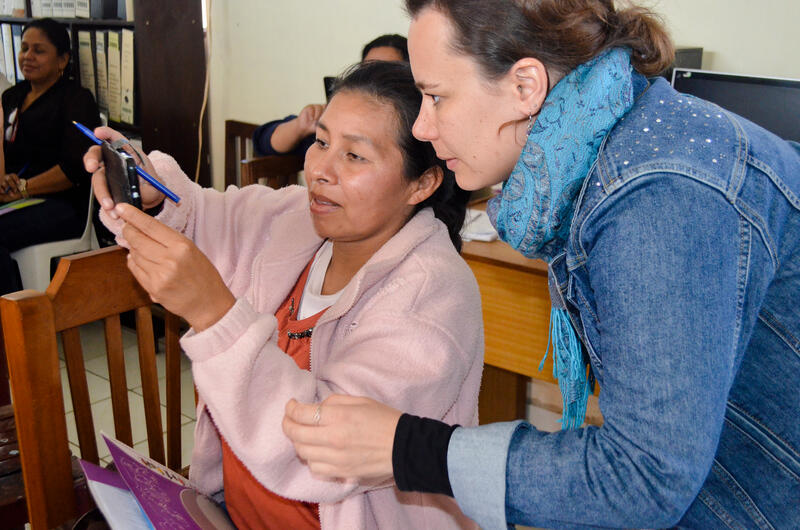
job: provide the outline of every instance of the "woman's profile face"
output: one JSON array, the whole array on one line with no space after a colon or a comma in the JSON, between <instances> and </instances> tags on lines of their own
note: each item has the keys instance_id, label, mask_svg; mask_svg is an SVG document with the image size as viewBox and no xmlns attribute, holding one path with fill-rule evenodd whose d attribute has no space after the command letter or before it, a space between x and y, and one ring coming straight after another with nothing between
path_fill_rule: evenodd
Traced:
<instances>
[{"instance_id":1,"label":"woman's profile face","mask_svg":"<svg viewBox=\"0 0 800 530\"><path fill-rule=\"evenodd\" d=\"M50 41L45 33L38 28L33 27L26 30L23 35L18 58L20 68L25 79L33 83L55 81L68 63L68 55L58 55L55 45Z\"/></svg>"},{"instance_id":2,"label":"woman's profile face","mask_svg":"<svg viewBox=\"0 0 800 530\"><path fill-rule=\"evenodd\" d=\"M338 242L355 242L375 245L376 249L395 234L405 223L413 210L413 205L409 203L414 186L403 177L403 158L396 136L397 118L393 106L356 91L344 91L336 94L328 104L318 123L315 142L306 153L304 169L309 190L310 208L315 229L320 236Z\"/></svg>"},{"instance_id":3,"label":"woman's profile face","mask_svg":"<svg viewBox=\"0 0 800 530\"><path fill-rule=\"evenodd\" d=\"M425 8L411 22L408 39L410 60L414 78L423 95L423 100L413 131L415 138L431 142L439 158L446 161L448 167L453 171L460 188L474 190L503 181L508 177L521 153L524 142L524 126L519 126L520 116L512 92L503 88L507 85L489 81L483 77L475 60L454 51L451 46L453 29L448 18L436 9Z\"/></svg>"}]
</instances>

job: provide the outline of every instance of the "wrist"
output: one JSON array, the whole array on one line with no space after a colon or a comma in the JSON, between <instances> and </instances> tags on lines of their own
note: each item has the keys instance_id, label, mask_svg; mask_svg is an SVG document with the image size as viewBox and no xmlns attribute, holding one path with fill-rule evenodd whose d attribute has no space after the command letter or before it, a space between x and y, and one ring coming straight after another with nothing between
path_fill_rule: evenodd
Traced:
<instances>
[{"instance_id":1,"label":"wrist","mask_svg":"<svg viewBox=\"0 0 800 530\"><path fill-rule=\"evenodd\" d=\"M201 332L217 323L229 312L236 302L235 297L227 290L227 296L220 297L217 302L206 306L202 312L196 315L186 317L187 322L194 328L195 332Z\"/></svg>"}]
</instances>

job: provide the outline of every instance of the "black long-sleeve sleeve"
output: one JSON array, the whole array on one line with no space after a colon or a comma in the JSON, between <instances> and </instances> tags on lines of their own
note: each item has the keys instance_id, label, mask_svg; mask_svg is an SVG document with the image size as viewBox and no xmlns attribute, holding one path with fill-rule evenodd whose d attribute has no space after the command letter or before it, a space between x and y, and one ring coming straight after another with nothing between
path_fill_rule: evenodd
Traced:
<instances>
[{"instance_id":1,"label":"black long-sleeve sleeve","mask_svg":"<svg viewBox=\"0 0 800 530\"><path fill-rule=\"evenodd\" d=\"M394 476L397 487L402 491L413 491L453 495L449 480L447 466L447 450L451 435L458 425L449 425L441 421L404 414L400 418L395 433L392 458Z\"/></svg>"}]
</instances>

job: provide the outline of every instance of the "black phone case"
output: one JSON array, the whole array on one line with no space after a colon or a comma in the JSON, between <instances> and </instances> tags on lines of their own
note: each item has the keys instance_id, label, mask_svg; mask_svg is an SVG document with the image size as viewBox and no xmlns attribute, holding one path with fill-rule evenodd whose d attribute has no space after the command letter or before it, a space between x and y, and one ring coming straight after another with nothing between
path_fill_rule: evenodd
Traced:
<instances>
[{"instance_id":1,"label":"black phone case","mask_svg":"<svg viewBox=\"0 0 800 530\"><path fill-rule=\"evenodd\" d=\"M131 156L124 152L115 150L106 141L101 146L104 164L107 184L112 197L115 203L125 202L141 209L142 207L135 161Z\"/></svg>"}]
</instances>

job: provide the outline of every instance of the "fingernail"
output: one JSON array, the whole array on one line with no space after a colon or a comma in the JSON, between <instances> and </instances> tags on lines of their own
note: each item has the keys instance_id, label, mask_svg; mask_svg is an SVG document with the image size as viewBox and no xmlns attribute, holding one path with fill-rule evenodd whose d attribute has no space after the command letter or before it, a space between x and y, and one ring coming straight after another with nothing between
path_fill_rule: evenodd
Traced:
<instances>
[{"instance_id":1,"label":"fingernail","mask_svg":"<svg viewBox=\"0 0 800 530\"><path fill-rule=\"evenodd\" d=\"M102 205L105 209L110 210L114 208L114 203L112 199L107 197L102 200Z\"/></svg>"},{"instance_id":2,"label":"fingernail","mask_svg":"<svg viewBox=\"0 0 800 530\"><path fill-rule=\"evenodd\" d=\"M111 218L115 220L117 220L119 219L119 215L117 214L115 210L111 209L113 210L109 210L108 213Z\"/></svg>"}]
</instances>

